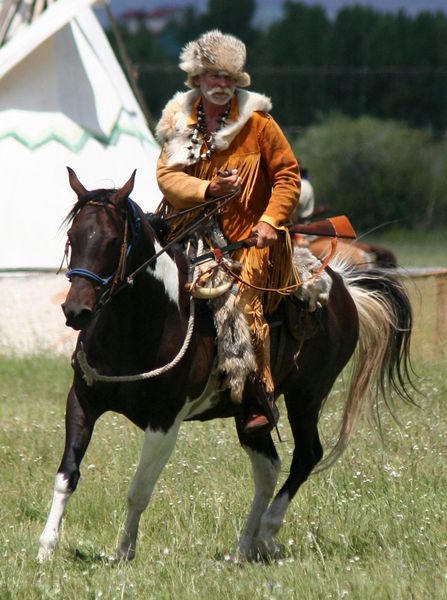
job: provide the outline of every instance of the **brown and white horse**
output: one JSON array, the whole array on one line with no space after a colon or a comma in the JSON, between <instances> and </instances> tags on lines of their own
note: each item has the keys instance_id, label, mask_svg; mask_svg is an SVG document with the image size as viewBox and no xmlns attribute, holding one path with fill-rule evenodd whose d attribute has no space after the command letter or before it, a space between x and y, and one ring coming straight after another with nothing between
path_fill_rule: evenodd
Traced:
<instances>
[{"instance_id":1,"label":"brown and white horse","mask_svg":"<svg viewBox=\"0 0 447 600\"><path fill-rule=\"evenodd\" d=\"M153 227L141 209L128 198L133 188L133 176L121 189L87 191L70 169L70 185L79 197L67 219L70 224L68 237L71 254L68 275L72 283L63 307L67 325L81 332L73 360L74 378L67 397L65 449L57 472L51 509L40 540L39 560L49 559L54 551L66 505L80 478L80 466L99 416L110 410L123 414L145 432L141 457L128 493L128 511L123 532L115 554L117 560L134 558L140 517L147 506L157 480L174 447L180 426L186 421L238 416L241 407L231 402L228 391L219 391L215 365L216 349L213 317L205 302L192 299L185 288L190 265L181 247L171 247L165 253ZM276 539L293 496L317 465L331 465L346 447L361 412L375 404L377 392L395 390L405 398L407 394L411 309L403 287L388 274L356 271L337 273L329 269L332 285L328 304L311 314L295 297L283 302L272 319L271 334L272 363L277 395L283 395L295 444L289 475L275 496L275 490L280 472L280 461L270 433L248 437L235 421L240 442L251 460L255 489L251 510L237 546L237 555L250 561L275 557L281 548ZM336 379L356 350L358 363L351 376L338 443L324 461L318 430L320 410Z\"/></svg>"},{"instance_id":2,"label":"brown and white horse","mask_svg":"<svg viewBox=\"0 0 447 600\"><path fill-rule=\"evenodd\" d=\"M391 268L397 267L397 261L396 257L392 251L380 245L374 244L370 244L357 241L347 241L338 239L334 256L339 261L343 261L357 268L364 269ZM308 247L315 256L323 260L331 253L331 241L323 237L317 237L310 240Z\"/></svg>"},{"instance_id":3,"label":"brown and white horse","mask_svg":"<svg viewBox=\"0 0 447 600\"><path fill-rule=\"evenodd\" d=\"M362 242L353 239L349 240L338 239L334 254L334 259L361 269L394 268L398 267L396 255L388 248L381 245ZM299 201L291 216L292 230L294 225L310 222L329 212L329 206L323 205L315 209L315 197L312 185L308 179L303 178L301 182L301 191ZM294 236L295 245L306 245L316 257L323 261L332 253L331 240L326 237L303 235L298 234ZM302 170L307 173L307 168Z\"/></svg>"}]
</instances>

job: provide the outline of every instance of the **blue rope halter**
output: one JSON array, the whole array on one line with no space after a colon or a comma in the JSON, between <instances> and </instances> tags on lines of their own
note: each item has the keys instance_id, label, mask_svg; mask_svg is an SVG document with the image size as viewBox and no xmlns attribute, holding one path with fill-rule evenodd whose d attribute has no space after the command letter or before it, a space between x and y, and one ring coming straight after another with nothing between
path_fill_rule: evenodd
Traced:
<instances>
[{"instance_id":1,"label":"blue rope halter","mask_svg":"<svg viewBox=\"0 0 447 600\"><path fill-rule=\"evenodd\" d=\"M107 277L102 277L90 270L79 267L67 270L65 274L70 282L74 276L80 276L100 284L101 286L106 287L112 282L116 275L117 269ZM132 240L136 240L139 235L141 228L141 219L138 215L136 204L128 197L127 202L130 209L131 217L130 223L131 229L131 242L128 246L126 253L126 260L130 254L132 247Z\"/></svg>"}]
</instances>

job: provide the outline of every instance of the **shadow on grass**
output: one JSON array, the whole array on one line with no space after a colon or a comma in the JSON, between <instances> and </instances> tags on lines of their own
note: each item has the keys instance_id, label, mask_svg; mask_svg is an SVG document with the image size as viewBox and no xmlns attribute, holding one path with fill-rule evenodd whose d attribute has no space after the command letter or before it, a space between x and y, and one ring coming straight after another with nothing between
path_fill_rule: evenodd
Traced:
<instances>
[{"instance_id":1,"label":"shadow on grass","mask_svg":"<svg viewBox=\"0 0 447 600\"><path fill-rule=\"evenodd\" d=\"M70 560L81 565L95 564L100 566L109 567L114 567L119 564L112 557L107 555L103 552L99 552L92 548L84 548L82 549L74 546L69 548L68 552Z\"/></svg>"}]
</instances>

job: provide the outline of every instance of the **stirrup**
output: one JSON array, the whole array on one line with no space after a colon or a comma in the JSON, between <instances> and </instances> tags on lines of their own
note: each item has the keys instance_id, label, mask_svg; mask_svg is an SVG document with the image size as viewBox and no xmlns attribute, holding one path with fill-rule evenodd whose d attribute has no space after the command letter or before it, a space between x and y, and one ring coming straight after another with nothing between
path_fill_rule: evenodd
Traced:
<instances>
[{"instance_id":1,"label":"stirrup","mask_svg":"<svg viewBox=\"0 0 447 600\"><path fill-rule=\"evenodd\" d=\"M251 373L247 379L247 382L251 389L251 392L246 399L247 407L247 415L243 422L243 431L248 434L264 432L269 432L275 428L279 419L279 411L275 403L274 396L266 391L265 385L262 381L255 373Z\"/></svg>"},{"instance_id":2,"label":"stirrup","mask_svg":"<svg viewBox=\"0 0 447 600\"><path fill-rule=\"evenodd\" d=\"M243 426L243 430L245 434L265 433L269 432L273 430L275 426L265 415L259 414L250 414Z\"/></svg>"}]
</instances>

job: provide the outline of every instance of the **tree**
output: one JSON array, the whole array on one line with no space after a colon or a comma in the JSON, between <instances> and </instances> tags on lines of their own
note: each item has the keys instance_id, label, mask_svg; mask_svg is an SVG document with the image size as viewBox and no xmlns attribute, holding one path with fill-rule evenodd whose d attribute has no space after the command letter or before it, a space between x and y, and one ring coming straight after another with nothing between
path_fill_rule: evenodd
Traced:
<instances>
[{"instance_id":1,"label":"tree","mask_svg":"<svg viewBox=\"0 0 447 600\"><path fill-rule=\"evenodd\" d=\"M286 0L284 7L284 19L272 24L264 36L261 36L258 45L256 64L281 66L293 65L314 66L327 64L330 32L330 23L323 8L319 6L308 6L301 2L295 3L290 0Z\"/></svg>"},{"instance_id":2,"label":"tree","mask_svg":"<svg viewBox=\"0 0 447 600\"><path fill-rule=\"evenodd\" d=\"M204 30L217 28L222 30L223 32L232 34L239 38L247 44L251 44L256 34L252 24L256 9L256 0L238 0L236 11L234 0L209 0L208 5L208 12L204 15L202 23Z\"/></svg>"},{"instance_id":3,"label":"tree","mask_svg":"<svg viewBox=\"0 0 447 600\"><path fill-rule=\"evenodd\" d=\"M447 161L447 143L436 142L427 131L412 128L395 121L383 121L369 117L354 119L342 116L333 116L321 124L313 126L301 137L295 141L294 148L302 163L309 167L318 203L329 203L332 214L347 214L360 234L377 227L386 226L414 229L447 226L447 178L441 165Z\"/></svg>"},{"instance_id":4,"label":"tree","mask_svg":"<svg viewBox=\"0 0 447 600\"><path fill-rule=\"evenodd\" d=\"M167 98L183 86L184 77L178 68L178 56L182 46L210 28L218 28L243 40L247 46L247 70L252 75L253 88L272 97L274 115L284 127L305 127L334 111L352 116L369 115L387 119L397 119L415 126L424 126L442 133L447 127L447 16L442 13L423 12L413 18L403 11L396 13L383 13L364 6L352 6L341 9L334 20L330 20L322 7L291 0L285 0L283 18L273 23L266 29L255 29L253 23L256 5L255 0L238 0L236 12L234 0L209 0L206 12L199 12L193 4L187 8L182 21L173 20L159 36L153 36L149 31L126 35L128 50L141 75L141 82L152 113L157 116Z\"/></svg>"}]
</instances>

